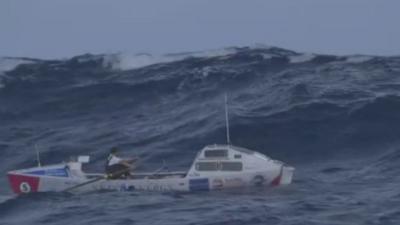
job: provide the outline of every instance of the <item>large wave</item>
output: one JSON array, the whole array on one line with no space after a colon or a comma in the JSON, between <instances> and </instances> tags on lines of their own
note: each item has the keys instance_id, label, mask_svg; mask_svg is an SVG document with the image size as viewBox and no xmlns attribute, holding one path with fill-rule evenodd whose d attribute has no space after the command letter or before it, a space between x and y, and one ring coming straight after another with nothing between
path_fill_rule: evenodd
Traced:
<instances>
[{"instance_id":1,"label":"large wave","mask_svg":"<svg viewBox=\"0 0 400 225\"><path fill-rule=\"evenodd\" d=\"M365 156L397 146L400 127L400 57L355 56L344 56L305 54L274 47L243 47L225 49L216 51L167 55L160 57L145 55L114 54L110 55L83 55L64 60L34 60L3 69L0 90L1 156L14 158L2 166L1 171L31 164L34 153L32 146L37 142L42 146L44 161L59 161L73 154L91 153L97 161L102 160L109 147L118 145L125 150L142 155L154 161L179 157L178 166L187 166L198 149L207 144L224 142L223 94L228 92L233 143L258 150L286 161L303 162L334 157Z\"/></svg>"}]
</instances>

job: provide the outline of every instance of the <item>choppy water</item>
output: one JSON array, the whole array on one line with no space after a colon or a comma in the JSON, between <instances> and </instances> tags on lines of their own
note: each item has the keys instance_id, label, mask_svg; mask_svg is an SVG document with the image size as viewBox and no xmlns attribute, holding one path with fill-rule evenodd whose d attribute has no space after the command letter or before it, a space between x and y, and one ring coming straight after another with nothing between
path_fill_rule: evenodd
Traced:
<instances>
[{"instance_id":1,"label":"choppy water","mask_svg":"<svg viewBox=\"0 0 400 225\"><path fill-rule=\"evenodd\" d=\"M400 224L400 141L400 57L348 56L337 56L302 54L278 48L233 48L217 52L175 55L155 59L148 56L143 64L143 56L109 55L85 55L66 60L2 59L27 63L0 73L0 173L0 224L229 224ZM5 178L6 171L35 165L35 151L33 145L38 144L44 163L56 163L76 154L90 154L93 160L88 169L92 171L101 170L109 148L118 145L126 155L135 154L146 160L142 170L154 170L165 160L170 169L184 170L189 166L197 151L206 144L223 143L225 139L223 96L226 91L230 95L231 137L234 144L259 151L296 167L294 183L290 186L267 189L252 189L190 194L175 193L97 192L77 195L54 193L35 194L17 197L12 195Z\"/></svg>"}]
</instances>

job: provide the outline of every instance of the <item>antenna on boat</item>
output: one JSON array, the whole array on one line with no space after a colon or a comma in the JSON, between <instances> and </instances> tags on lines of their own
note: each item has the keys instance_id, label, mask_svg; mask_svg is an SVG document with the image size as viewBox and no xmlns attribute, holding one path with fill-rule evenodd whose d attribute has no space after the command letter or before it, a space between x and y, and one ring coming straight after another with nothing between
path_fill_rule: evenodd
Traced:
<instances>
[{"instance_id":1,"label":"antenna on boat","mask_svg":"<svg viewBox=\"0 0 400 225\"><path fill-rule=\"evenodd\" d=\"M35 146L36 154L37 159L38 167L41 167L40 154L38 149L37 144L33 145Z\"/></svg>"},{"instance_id":2,"label":"antenna on boat","mask_svg":"<svg viewBox=\"0 0 400 225\"><path fill-rule=\"evenodd\" d=\"M230 139L229 121L228 108L228 97L226 92L225 94L225 112L226 128L226 132L227 144L229 145L231 144Z\"/></svg>"}]
</instances>

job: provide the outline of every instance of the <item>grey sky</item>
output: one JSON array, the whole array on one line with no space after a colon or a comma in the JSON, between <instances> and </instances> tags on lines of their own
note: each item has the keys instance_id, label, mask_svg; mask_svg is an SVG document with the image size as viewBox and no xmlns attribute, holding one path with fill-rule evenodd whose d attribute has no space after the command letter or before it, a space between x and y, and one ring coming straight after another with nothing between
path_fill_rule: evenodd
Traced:
<instances>
[{"instance_id":1,"label":"grey sky","mask_svg":"<svg viewBox=\"0 0 400 225\"><path fill-rule=\"evenodd\" d=\"M258 43L277 46L304 52L343 54L363 54L400 55L400 12L400 1L396 0L278 0L274 1L264 0L145 0L141 1L95 0L0 0L0 56L18 56L48 58L70 57L77 54L122 52L137 53L146 52L156 54L213 49L234 46L252 45Z\"/></svg>"}]
</instances>

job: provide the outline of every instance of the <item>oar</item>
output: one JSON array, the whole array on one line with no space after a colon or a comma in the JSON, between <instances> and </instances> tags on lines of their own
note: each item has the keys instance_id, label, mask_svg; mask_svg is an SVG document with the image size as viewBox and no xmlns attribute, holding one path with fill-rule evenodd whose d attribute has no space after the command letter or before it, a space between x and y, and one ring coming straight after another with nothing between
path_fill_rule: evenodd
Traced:
<instances>
[{"instance_id":1,"label":"oar","mask_svg":"<svg viewBox=\"0 0 400 225\"><path fill-rule=\"evenodd\" d=\"M65 189L64 188L63 192L68 192L73 190L87 185L90 184L97 182L101 180L107 179L113 176L117 175L122 174L131 170L131 167L129 167L115 173L111 174L106 174L103 176L96 178L93 179L79 184ZM143 159L139 158L134 162L137 164L141 161L143 161Z\"/></svg>"},{"instance_id":2,"label":"oar","mask_svg":"<svg viewBox=\"0 0 400 225\"><path fill-rule=\"evenodd\" d=\"M155 176L166 168L167 168L165 162L165 160L163 160L163 164L162 167L161 167L153 172L150 176L150 178L156 177Z\"/></svg>"},{"instance_id":3,"label":"oar","mask_svg":"<svg viewBox=\"0 0 400 225\"><path fill-rule=\"evenodd\" d=\"M103 176L96 178L93 179L79 184L65 189L63 192L68 192L73 190L87 185L90 184L97 182L101 180L103 180L117 175L122 174L129 171L131 168L129 167L111 174L106 174Z\"/></svg>"}]
</instances>

